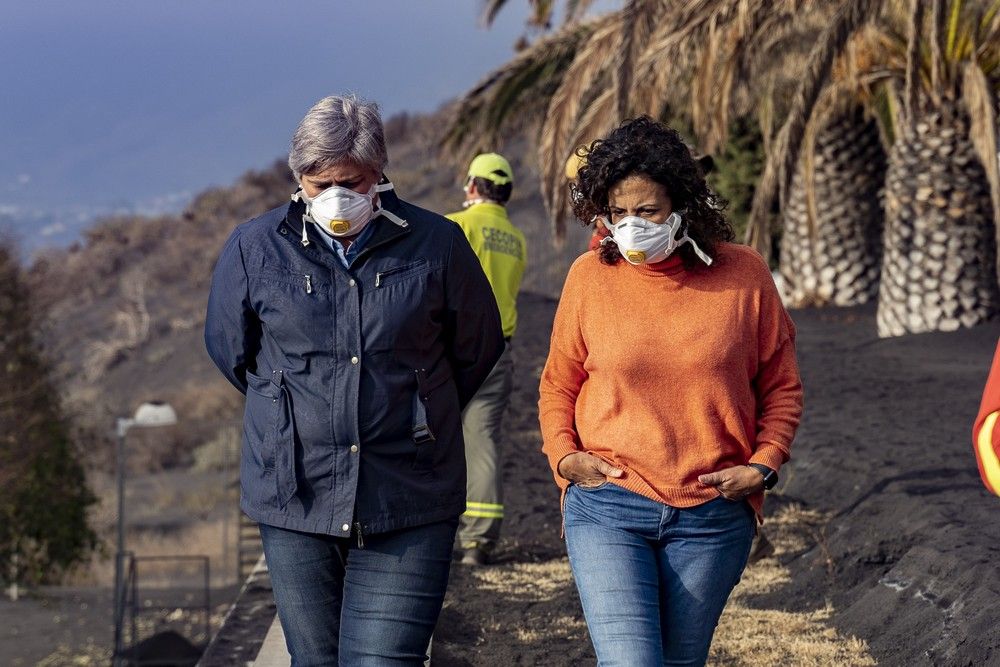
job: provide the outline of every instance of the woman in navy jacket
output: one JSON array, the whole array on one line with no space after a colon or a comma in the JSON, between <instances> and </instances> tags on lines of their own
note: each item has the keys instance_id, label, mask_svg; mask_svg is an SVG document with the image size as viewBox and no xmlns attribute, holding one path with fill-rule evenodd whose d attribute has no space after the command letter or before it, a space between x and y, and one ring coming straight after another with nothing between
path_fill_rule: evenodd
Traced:
<instances>
[{"instance_id":1,"label":"woman in navy jacket","mask_svg":"<svg viewBox=\"0 0 1000 667\"><path fill-rule=\"evenodd\" d=\"M495 298L477 260L459 228L443 217L399 200L382 172L388 160L378 106L350 97L324 97L305 116L294 135L288 162L300 186L290 202L238 227L227 242L214 271L204 336L209 354L227 379L246 396L241 464L241 507L260 527L280 618L294 665L421 664L444 597L457 518L465 509L465 466L460 413L498 360L504 345Z\"/></svg>"}]
</instances>

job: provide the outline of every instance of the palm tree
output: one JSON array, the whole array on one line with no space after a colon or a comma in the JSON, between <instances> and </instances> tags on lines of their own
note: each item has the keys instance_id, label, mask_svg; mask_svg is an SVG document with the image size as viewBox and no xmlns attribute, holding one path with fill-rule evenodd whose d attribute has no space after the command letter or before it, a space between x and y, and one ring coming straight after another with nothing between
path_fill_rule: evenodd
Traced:
<instances>
[{"instance_id":1,"label":"palm tree","mask_svg":"<svg viewBox=\"0 0 1000 667\"><path fill-rule=\"evenodd\" d=\"M857 35L878 45L883 61L872 63L862 75L879 86L891 112L885 114L894 140L886 180L886 226L877 322L880 336L971 326L995 315L1000 305L996 268L996 222L1000 205L1000 179L997 175L995 94L1000 58L1000 3L951 1L946 14L943 0L932 0L928 28L923 1L912 0L908 14L900 3L887 0L849 0L840 4L837 14L811 54L807 70L768 161L755 198L747 240L767 253L769 212L776 194L788 205L791 165L795 165L817 100L831 84L833 63Z\"/></svg>"},{"instance_id":2,"label":"palm tree","mask_svg":"<svg viewBox=\"0 0 1000 667\"><path fill-rule=\"evenodd\" d=\"M964 9L960 0L953 0L947 28L943 19L943 0L935 0L932 5L929 79L924 77L913 48L906 72L908 94L899 136L891 152L887 186L887 218L886 247L877 321L880 337L973 326L995 316L1000 306L996 267L996 206L1000 206L997 178L995 107L987 70L995 74L998 51L995 32L993 42L981 43L983 19ZM911 21L911 44L922 39L922 7L915 1ZM978 58L973 51L986 48Z\"/></svg>"},{"instance_id":3,"label":"palm tree","mask_svg":"<svg viewBox=\"0 0 1000 667\"><path fill-rule=\"evenodd\" d=\"M791 307L832 305L849 306L867 302L877 294L882 253L882 209L880 193L885 176L886 160L877 124L851 96L842 95L836 103L829 103L828 112L818 117L811 126L799 166L791 183L788 204L782 211L782 232L779 266L784 301Z\"/></svg>"}]
</instances>

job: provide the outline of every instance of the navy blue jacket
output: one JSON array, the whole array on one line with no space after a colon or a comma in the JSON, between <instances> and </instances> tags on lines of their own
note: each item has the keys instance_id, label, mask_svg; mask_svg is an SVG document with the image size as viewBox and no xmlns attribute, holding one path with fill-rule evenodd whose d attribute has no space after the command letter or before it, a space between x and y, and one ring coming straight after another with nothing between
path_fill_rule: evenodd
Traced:
<instances>
[{"instance_id":1,"label":"navy blue jacket","mask_svg":"<svg viewBox=\"0 0 1000 667\"><path fill-rule=\"evenodd\" d=\"M205 339L209 354L228 380L246 396L241 462L241 508L259 523L307 532L346 536L382 532L456 517L465 510L466 471L460 413L493 368L504 347L499 313L490 285L460 228L445 218L405 202L391 191L380 193L382 206L406 222L402 225L382 215L371 222L377 229L347 269L308 224L309 245L301 244L303 204L295 201L239 226L227 242L215 268L207 311Z\"/></svg>"}]
</instances>

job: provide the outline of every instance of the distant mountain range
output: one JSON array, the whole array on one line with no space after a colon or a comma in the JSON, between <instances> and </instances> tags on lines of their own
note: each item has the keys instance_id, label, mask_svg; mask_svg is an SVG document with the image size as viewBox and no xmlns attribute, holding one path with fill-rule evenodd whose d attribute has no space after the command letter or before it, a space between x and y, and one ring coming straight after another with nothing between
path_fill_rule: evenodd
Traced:
<instances>
[{"instance_id":1,"label":"distant mountain range","mask_svg":"<svg viewBox=\"0 0 1000 667\"><path fill-rule=\"evenodd\" d=\"M102 206L72 203L58 208L44 208L31 204L0 204L0 233L15 238L24 259L29 260L37 252L48 247L66 247L81 240L84 231L100 219L137 215L151 217L180 213L191 202L193 192L182 192L162 196L135 204L124 204L117 206Z\"/></svg>"}]
</instances>

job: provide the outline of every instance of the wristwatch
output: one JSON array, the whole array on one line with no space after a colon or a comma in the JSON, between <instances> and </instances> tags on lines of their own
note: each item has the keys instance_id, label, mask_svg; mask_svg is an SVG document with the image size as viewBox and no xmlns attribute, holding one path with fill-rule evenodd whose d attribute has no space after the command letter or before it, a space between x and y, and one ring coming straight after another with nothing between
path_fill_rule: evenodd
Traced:
<instances>
[{"instance_id":1,"label":"wristwatch","mask_svg":"<svg viewBox=\"0 0 1000 667\"><path fill-rule=\"evenodd\" d=\"M759 472L763 477L763 485L765 490L771 490L777 483L778 479L778 475L776 471L762 464L754 463L749 463L748 466Z\"/></svg>"}]
</instances>

